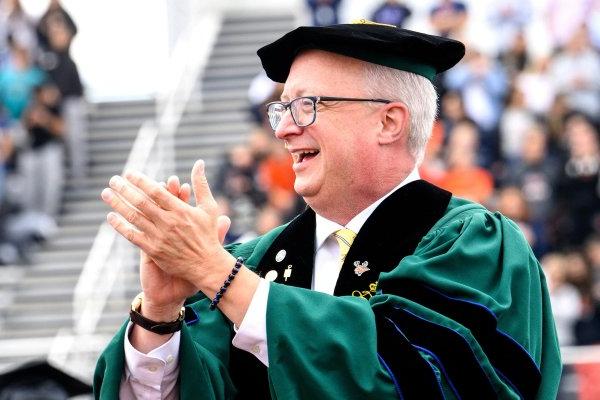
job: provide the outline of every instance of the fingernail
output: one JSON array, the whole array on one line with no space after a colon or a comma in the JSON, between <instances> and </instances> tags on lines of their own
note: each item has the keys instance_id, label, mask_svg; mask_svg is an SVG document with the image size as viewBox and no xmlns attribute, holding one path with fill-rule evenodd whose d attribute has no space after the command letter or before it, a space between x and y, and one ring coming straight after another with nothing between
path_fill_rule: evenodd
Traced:
<instances>
[{"instance_id":1,"label":"fingernail","mask_svg":"<svg viewBox=\"0 0 600 400\"><path fill-rule=\"evenodd\" d=\"M106 201L110 201L112 198L112 190L109 188L105 188L101 193L101 198Z\"/></svg>"},{"instance_id":2,"label":"fingernail","mask_svg":"<svg viewBox=\"0 0 600 400\"><path fill-rule=\"evenodd\" d=\"M114 187L119 188L122 184L123 186L123 180L120 176L116 175L109 180L109 185L112 187Z\"/></svg>"},{"instance_id":3,"label":"fingernail","mask_svg":"<svg viewBox=\"0 0 600 400\"><path fill-rule=\"evenodd\" d=\"M107 214L107 220L110 224L111 223L115 220L116 216L113 212L111 212Z\"/></svg>"},{"instance_id":4,"label":"fingernail","mask_svg":"<svg viewBox=\"0 0 600 400\"><path fill-rule=\"evenodd\" d=\"M205 165L204 160L200 159L196 162L196 169L197 167L200 173L204 174Z\"/></svg>"}]
</instances>

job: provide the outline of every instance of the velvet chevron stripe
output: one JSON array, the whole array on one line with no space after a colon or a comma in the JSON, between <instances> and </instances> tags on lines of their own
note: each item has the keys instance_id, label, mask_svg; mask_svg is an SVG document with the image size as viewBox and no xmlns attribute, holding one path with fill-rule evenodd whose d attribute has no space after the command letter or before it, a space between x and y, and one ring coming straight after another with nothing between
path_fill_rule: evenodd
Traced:
<instances>
[{"instance_id":1,"label":"velvet chevron stripe","mask_svg":"<svg viewBox=\"0 0 600 400\"><path fill-rule=\"evenodd\" d=\"M405 400L422 399L429 399L433 400L444 399L436 376L428 362L424 359L392 321L381 315L376 315L378 351L379 359L394 381L397 391L401 393L401 399Z\"/></svg>"},{"instance_id":2,"label":"velvet chevron stripe","mask_svg":"<svg viewBox=\"0 0 600 400\"><path fill-rule=\"evenodd\" d=\"M541 372L528 352L517 342L509 336L497 329L497 318L491 310L480 304L448 296L433 288L421 284L415 281L401 281L393 288L387 286L386 290L420 304L452 319L469 329L484 351L495 369L502 375L503 379L517 391L523 399L535 399L541 380Z\"/></svg>"},{"instance_id":3,"label":"velvet chevron stripe","mask_svg":"<svg viewBox=\"0 0 600 400\"><path fill-rule=\"evenodd\" d=\"M412 346L424 348L441 362L441 366L445 371L451 386L458 388L460 398L464 400L476 400L497 398L497 394L490 380L483 369L466 339L456 331L423 318L401 308L390 307L384 313L389 321L394 324L401 335L407 338Z\"/></svg>"}]
</instances>

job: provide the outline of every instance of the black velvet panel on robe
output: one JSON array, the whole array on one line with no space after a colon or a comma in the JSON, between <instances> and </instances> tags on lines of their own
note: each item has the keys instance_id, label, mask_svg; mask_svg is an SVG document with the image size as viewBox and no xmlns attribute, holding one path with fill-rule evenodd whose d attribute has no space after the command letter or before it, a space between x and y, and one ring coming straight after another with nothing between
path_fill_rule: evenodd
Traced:
<instances>
[{"instance_id":1,"label":"black velvet panel on robe","mask_svg":"<svg viewBox=\"0 0 600 400\"><path fill-rule=\"evenodd\" d=\"M444 214L451 198L451 194L422 180L417 180L406 185L394 192L379 205L363 226L354 241L347 255L335 288L334 296L361 295L368 298L373 294L380 273L389 271L396 267L404 257L412 254L423 237ZM311 288L315 254L315 214L313 210L307 209L290 223L273 242L259 263L257 271L261 277L276 275L275 282L309 289ZM252 355L246 352L232 347L230 363L231 376L238 390L238 399L270 399L270 394L266 367ZM354 271L357 266L368 266L368 271L358 274ZM385 354L386 350L382 348L379 353Z\"/></svg>"}]
</instances>

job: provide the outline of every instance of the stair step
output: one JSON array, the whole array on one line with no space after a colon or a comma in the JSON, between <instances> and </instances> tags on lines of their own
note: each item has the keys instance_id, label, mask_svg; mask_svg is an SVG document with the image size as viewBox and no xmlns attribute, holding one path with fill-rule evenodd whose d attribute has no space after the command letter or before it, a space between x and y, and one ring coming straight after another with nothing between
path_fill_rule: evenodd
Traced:
<instances>
[{"instance_id":1,"label":"stair step","mask_svg":"<svg viewBox=\"0 0 600 400\"><path fill-rule=\"evenodd\" d=\"M264 32L288 32L295 22L294 18L288 15L286 16L282 16L275 19L267 19L251 21L240 21L226 17L223 23L222 31L222 36L245 34L251 32L255 33Z\"/></svg>"},{"instance_id":2,"label":"stair step","mask_svg":"<svg viewBox=\"0 0 600 400\"><path fill-rule=\"evenodd\" d=\"M258 48L275 40L280 36L280 32L254 32L248 33L242 34L222 34L218 36L215 46L217 48L229 46L250 45L254 46L257 51Z\"/></svg>"}]
</instances>

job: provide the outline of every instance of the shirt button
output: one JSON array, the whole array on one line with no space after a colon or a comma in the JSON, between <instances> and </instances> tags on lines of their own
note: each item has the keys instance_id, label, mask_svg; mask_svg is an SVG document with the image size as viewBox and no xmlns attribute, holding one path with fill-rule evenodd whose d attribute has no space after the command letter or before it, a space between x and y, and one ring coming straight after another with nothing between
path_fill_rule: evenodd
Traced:
<instances>
[{"instance_id":1,"label":"shirt button","mask_svg":"<svg viewBox=\"0 0 600 400\"><path fill-rule=\"evenodd\" d=\"M173 362L174 361L174 357L172 355L168 355L166 359L167 364L169 364Z\"/></svg>"},{"instance_id":2,"label":"shirt button","mask_svg":"<svg viewBox=\"0 0 600 400\"><path fill-rule=\"evenodd\" d=\"M148 371L152 372L156 372L158 368L157 367L156 365L151 365L148 367Z\"/></svg>"},{"instance_id":3,"label":"shirt button","mask_svg":"<svg viewBox=\"0 0 600 400\"><path fill-rule=\"evenodd\" d=\"M260 353L260 349L259 345L255 345L251 348L251 352L255 354L259 354Z\"/></svg>"}]
</instances>

